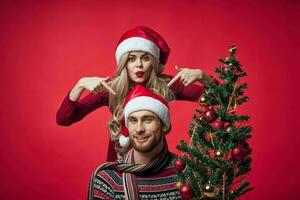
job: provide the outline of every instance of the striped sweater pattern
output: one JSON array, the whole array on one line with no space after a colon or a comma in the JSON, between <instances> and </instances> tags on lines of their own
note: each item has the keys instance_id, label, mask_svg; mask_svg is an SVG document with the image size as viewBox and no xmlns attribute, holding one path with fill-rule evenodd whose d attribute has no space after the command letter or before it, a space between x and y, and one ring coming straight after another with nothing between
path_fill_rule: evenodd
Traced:
<instances>
[{"instance_id":1,"label":"striped sweater pattern","mask_svg":"<svg viewBox=\"0 0 300 200\"><path fill-rule=\"evenodd\" d=\"M139 199L144 200L176 200L181 198L179 191L176 187L176 171L174 167L174 162L177 157L175 154L170 154L168 161L168 163L164 169L156 174L150 174L136 175L136 183L138 190ZM124 199L124 190L122 176L122 172L117 171L108 169L96 171L96 175L93 181L92 192L93 200L106 199L115 199L119 200Z\"/></svg>"}]
</instances>

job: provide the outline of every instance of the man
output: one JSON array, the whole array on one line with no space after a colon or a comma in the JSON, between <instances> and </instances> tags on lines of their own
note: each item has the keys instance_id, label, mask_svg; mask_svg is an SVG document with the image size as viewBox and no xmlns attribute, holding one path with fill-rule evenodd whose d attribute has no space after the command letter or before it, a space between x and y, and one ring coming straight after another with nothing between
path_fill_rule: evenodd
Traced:
<instances>
[{"instance_id":1,"label":"man","mask_svg":"<svg viewBox=\"0 0 300 200\"><path fill-rule=\"evenodd\" d=\"M165 135L170 131L170 115L167 102L164 99L138 84L132 90L128 95L124 104L124 119L126 128L128 129L129 137L132 147L120 162L109 162L102 165L95 171L92 177L89 190L89 200L108 199L126 199L130 200L145 199L181 199L179 191L176 187L176 172L173 164L177 157L168 151Z\"/></svg>"}]
</instances>

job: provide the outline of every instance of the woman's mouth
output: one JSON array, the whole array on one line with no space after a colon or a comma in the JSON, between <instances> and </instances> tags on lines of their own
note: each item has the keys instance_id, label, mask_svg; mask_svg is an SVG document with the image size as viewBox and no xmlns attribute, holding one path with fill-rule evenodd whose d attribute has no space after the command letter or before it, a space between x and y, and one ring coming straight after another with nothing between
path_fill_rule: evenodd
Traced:
<instances>
[{"instance_id":1,"label":"woman's mouth","mask_svg":"<svg viewBox=\"0 0 300 200\"><path fill-rule=\"evenodd\" d=\"M135 73L138 78L142 78L144 76L144 72L143 71L139 71Z\"/></svg>"}]
</instances>

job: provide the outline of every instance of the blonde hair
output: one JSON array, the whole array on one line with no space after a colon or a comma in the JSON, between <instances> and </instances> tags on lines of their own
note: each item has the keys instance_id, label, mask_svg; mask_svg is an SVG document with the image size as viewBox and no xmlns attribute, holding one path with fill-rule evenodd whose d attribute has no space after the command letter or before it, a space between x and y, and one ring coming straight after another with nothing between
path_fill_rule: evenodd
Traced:
<instances>
[{"instance_id":1,"label":"blonde hair","mask_svg":"<svg viewBox=\"0 0 300 200\"><path fill-rule=\"evenodd\" d=\"M116 95L109 94L109 108L113 115L113 117L109 123L109 127L111 135L112 140L117 140L119 136L120 131L122 127L123 107L124 101L126 97L130 90L134 85L130 84L132 82L129 77L127 72L127 68L126 68L129 55L129 52L124 54L121 58L116 71L116 77L111 81L111 86L116 93ZM152 70L149 77L143 85L164 98L168 101L171 101L175 99L175 94L168 88L167 83L170 79L162 75L163 66L159 62L155 57L149 54Z\"/></svg>"}]
</instances>

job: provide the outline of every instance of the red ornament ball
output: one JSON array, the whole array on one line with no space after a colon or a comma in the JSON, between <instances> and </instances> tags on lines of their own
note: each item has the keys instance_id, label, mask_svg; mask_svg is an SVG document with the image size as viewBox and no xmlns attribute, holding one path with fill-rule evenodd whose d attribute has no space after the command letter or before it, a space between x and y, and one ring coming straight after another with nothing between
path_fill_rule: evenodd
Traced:
<instances>
[{"instance_id":1,"label":"red ornament ball","mask_svg":"<svg viewBox=\"0 0 300 200\"><path fill-rule=\"evenodd\" d=\"M217 129L222 129L224 126L224 122L221 120L219 119L217 119L211 124L212 128Z\"/></svg>"},{"instance_id":2,"label":"red ornament ball","mask_svg":"<svg viewBox=\"0 0 300 200\"><path fill-rule=\"evenodd\" d=\"M231 152L231 156L232 156L234 160L239 161L245 158L246 154L246 150L241 146L238 146L234 148Z\"/></svg>"},{"instance_id":3,"label":"red ornament ball","mask_svg":"<svg viewBox=\"0 0 300 200\"><path fill-rule=\"evenodd\" d=\"M217 116L215 110L213 108L209 108L211 109L208 109L205 111L203 116L205 120L209 123L214 121L215 120Z\"/></svg>"},{"instance_id":4,"label":"red ornament ball","mask_svg":"<svg viewBox=\"0 0 300 200\"><path fill-rule=\"evenodd\" d=\"M192 198L193 194L193 192L192 188L190 184L186 184L184 185L180 188L180 192L181 196L185 199L189 199Z\"/></svg>"},{"instance_id":5,"label":"red ornament ball","mask_svg":"<svg viewBox=\"0 0 300 200\"><path fill-rule=\"evenodd\" d=\"M208 142L212 142L214 140L215 134L216 133L212 133L208 132L204 134L204 140Z\"/></svg>"},{"instance_id":6,"label":"red ornament ball","mask_svg":"<svg viewBox=\"0 0 300 200\"><path fill-rule=\"evenodd\" d=\"M186 165L185 161L179 158L176 160L175 159L174 165L175 169L180 173L184 168L185 170Z\"/></svg>"},{"instance_id":7,"label":"red ornament ball","mask_svg":"<svg viewBox=\"0 0 300 200\"><path fill-rule=\"evenodd\" d=\"M217 79L213 79L213 83L216 85L219 85L220 84L218 80Z\"/></svg>"},{"instance_id":8,"label":"red ornament ball","mask_svg":"<svg viewBox=\"0 0 300 200\"><path fill-rule=\"evenodd\" d=\"M246 142L245 141L242 145L245 150L248 151L250 150L250 147L248 143Z\"/></svg>"}]
</instances>

